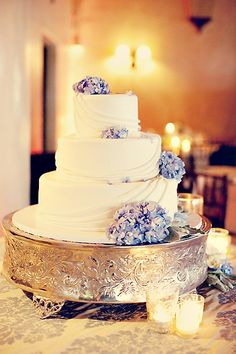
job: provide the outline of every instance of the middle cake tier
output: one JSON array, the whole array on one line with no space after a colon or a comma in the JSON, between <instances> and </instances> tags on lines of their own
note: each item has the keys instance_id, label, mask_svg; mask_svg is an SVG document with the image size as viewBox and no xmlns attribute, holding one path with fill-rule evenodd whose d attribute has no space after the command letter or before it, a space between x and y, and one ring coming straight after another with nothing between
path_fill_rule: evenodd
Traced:
<instances>
[{"instance_id":1,"label":"middle cake tier","mask_svg":"<svg viewBox=\"0 0 236 354\"><path fill-rule=\"evenodd\" d=\"M91 182L112 183L118 183L132 181L143 181L154 177L159 174L158 162L160 157L161 149L161 139L159 135L149 134L142 133L139 138L117 139L80 139L75 135L59 138L58 143L58 147L56 155L56 163L58 178L73 181L84 181L87 183Z\"/></svg>"}]
</instances>

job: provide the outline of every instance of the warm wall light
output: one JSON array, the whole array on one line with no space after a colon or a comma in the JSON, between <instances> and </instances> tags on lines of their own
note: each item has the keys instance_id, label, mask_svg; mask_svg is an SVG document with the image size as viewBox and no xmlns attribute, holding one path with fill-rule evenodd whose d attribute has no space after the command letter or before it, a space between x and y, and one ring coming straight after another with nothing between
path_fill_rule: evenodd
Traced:
<instances>
[{"instance_id":1,"label":"warm wall light","mask_svg":"<svg viewBox=\"0 0 236 354\"><path fill-rule=\"evenodd\" d=\"M129 57L130 59L130 49L128 45L124 44L121 44L117 46L115 53L116 57L119 57L121 59L124 57Z\"/></svg>"},{"instance_id":2,"label":"warm wall light","mask_svg":"<svg viewBox=\"0 0 236 354\"><path fill-rule=\"evenodd\" d=\"M115 51L115 58L117 62L121 67L126 68L130 67L131 63L131 52L129 46L125 44L122 44L118 45Z\"/></svg>"},{"instance_id":3,"label":"warm wall light","mask_svg":"<svg viewBox=\"0 0 236 354\"><path fill-rule=\"evenodd\" d=\"M133 69L137 69L140 71L149 71L152 67L152 55L150 47L146 45L140 45L139 47L131 49L128 45L124 44L119 44L116 49L114 57L115 61L120 68L126 69L126 70L131 68Z\"/></svg>"},{"instance_id":4,"label":"warm wall light","mask_svg":"<svg viewBox=\"0 0 236 354\"><path fill-rule=\"evenodd\" d=\"M72 57L73 55L76 60L79 60L77 59L82 58L83 54L84 54L85 50L84 46L80 44L70 44L72 45L68 46L68 51L71 55Z\"/></svg>"},{"instance_id":5,"label":"warm wall light","mask_svg":"<svg viewBox=\"0 0 236 354\"><path fill-rule=\"evenodd\" d=\"M152 59L152 55L150 47L149 47L146 45L142 45L138 47L135 52L135 64L137 68L141 68L146 65L150 65L149 64Z\"/></svg>"}]
</instances>

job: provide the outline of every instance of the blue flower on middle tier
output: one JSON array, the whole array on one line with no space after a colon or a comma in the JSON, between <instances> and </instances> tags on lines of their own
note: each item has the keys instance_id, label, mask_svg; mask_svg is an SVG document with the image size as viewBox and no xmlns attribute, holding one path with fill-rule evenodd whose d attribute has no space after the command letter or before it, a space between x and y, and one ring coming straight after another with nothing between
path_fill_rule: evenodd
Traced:
<instances>
[{"instance_id":1,"label":"blue flower on middle tier","mask_svg":"<svg viewBox=\"0 0 236 354\"><path fill-rule=\"evenodd\" d=\"M114 216L114 222L110 226L108 230L108 238L114 241L118 245L134 245L152 243L162 243L169 234L168 228L171 223L171 219L168 215L166 210L161 207L158 203L151 201L149 202L129 203L117 210Z\"/></svg>"},{"instance_id":2,"label":"blue flower on middle tier","mask_svg":"<svg viewBox=\"0 0 236 354\"><path fill-rule=\"evenodd\" d=\"M130 179L130 177L124 177L121 182L123 183L127 183L131 182Z\"/></svg>"},{"instance_id":3,"label":"blue flower on middle tier","mask_svg":"<svg viewBox=\"0 0 236 354\"><path fill-rule=\"evenodd\" d=\"M128 130L127 128L123 128L111 127L102 131L101 138L110 139L124 139L128 137Z\"/></svg>"},{"instance_id":4,"label":"blue flower on middle tier","mask_svg":"<svg viewBox=\"0 0 236 354\"><path fill-rule=\"evenodd\" d=\"M185 165L183 161L173 153L168 151L168 152L165 151L161 153L161 154L159 162L159 167L160 175L167 179L176 179L179 183L185 173Z\"/></svg>"}]
</instances>

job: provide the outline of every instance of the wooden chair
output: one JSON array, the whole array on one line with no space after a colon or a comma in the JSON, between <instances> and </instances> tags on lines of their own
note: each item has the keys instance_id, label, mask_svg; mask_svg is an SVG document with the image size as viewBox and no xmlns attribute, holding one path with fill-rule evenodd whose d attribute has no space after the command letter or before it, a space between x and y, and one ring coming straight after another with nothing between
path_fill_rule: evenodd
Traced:
<instances>
[{"instance_id":1,"label":"wooden chair","mask_svg":"<svg viewBox=\"0 0 236 354\"><path fill-rule=\"evenodd\" d=\"M198 194L202 195L204 199L204 214L212 223L213 227L224 227L226 213L227 201L227 189L228 183L227 176L219 176L201 173L195 175L193 181L193 185L192 192Z\"/></svg>"},{"instance_id":2,"label":"wooden chair","mask_svg":"<svg viewBox=\"0 0 236 354\"><path fill-rule=\"evenodd\" d=\"M219 176L201 173L192 173L190 174L186 174L183 179L179 185L178 192L181 193L193 193L202 195L204 199L204 215L209 218L212 223L213 227L224 227L226 213L227 201L227 189L228 183L227 176Z\"/></svg>"},{"instance_id":3,"label":"wooden chair","mask_svg":"<svg viewBox=\"0 0 236 354\"><path fill-rule=\"evenodd\" d=\"M191 193L193 192L194 182L195 184L196 175L193 173L186 173L182 179L178 186L178 193Z\"/></svg>"}]
</instances>

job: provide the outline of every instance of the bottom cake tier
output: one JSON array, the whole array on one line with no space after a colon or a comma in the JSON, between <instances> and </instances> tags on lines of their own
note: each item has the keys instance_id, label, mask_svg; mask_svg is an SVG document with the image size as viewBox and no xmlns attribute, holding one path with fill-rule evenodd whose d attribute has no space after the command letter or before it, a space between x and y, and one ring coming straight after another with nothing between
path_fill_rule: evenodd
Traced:
<instances>
[{"instance_id":1,"label":"bottom cake tier","mask_svg":"<svg viewBox=\"0 0 236 354\"><path fill-rule=\"evenodd\" d=\"M206 279L207 271L206 253L205 253L207 234L211 226L208 220L203 217L199 230L201 234L193 238L169 243L137 246L122 246L62 241L38 236L23 232L16 228L12 223L12 213L4 218L3 223L6 244L3 267L3 272L7 279L12 282L18 287L24 290L55 301L65 300L90 302L121 303L134 303L146 301L146 288L150 282L156 282L157 287L160 281L174 282L179 286L181 294L190 291L198 286Z\"/></svg>"}]
</instances>

